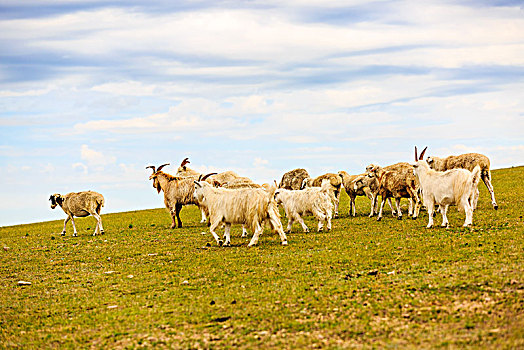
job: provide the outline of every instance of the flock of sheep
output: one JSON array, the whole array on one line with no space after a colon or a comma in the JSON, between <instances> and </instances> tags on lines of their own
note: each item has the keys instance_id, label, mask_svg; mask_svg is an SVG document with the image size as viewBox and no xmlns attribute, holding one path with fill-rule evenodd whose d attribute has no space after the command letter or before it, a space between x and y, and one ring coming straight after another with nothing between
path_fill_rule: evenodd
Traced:
<instances>
[{"instance_id":1,"label":"flock of sheep","mask_svg":"<svg viewBox=\"0 0 524 350\"><path fill-rule=\"evenodd\" d=\"M489 158L481 154L471 153L444 158L432 157L423 158L426 148L419 155L415 146L415 163L402 162L383 167L371 163L364 174L350 175L344 171L329 173L313 178L303 169L296 169L285 173L279 183L260 185L231 171L204 175L188 167L189 160L185 157L174 176L161 170L169 163L158 166L148 166L153 172L149 178L158 192L163 192L165 205L172 219L171 228L182 227L180 212L183 206L193 204L200 208L202 215L202 223L208 222L209 229L218 245L231 245L230 230L232 224L242 224L242 237L247 236L247 229L254 233L249 246L256 245L266 223L270 225L271 230L279 234L282 245L287 245L286 233L290 232L295 221L299 222L305 232L310 232L301 216L312 214L318 221L318 231L331 229L331 219L338 216L338 206L342 186L350 198L349 214L355 217L355 197L366 196L371 200L369 217L378 213L377 219L381 221L384 203L388 200L393 214L401 220L400 198L409 198L408 214L414 218L418 216L422 200L428 212L428 229L432 226L436 205L443 216L442 226L447 227L449 223L446 215L449 205L455 205L467 215L463 226L471 225L478 198L478 185L481 178L490 192L493 208L498 209L491 181ZM100 215L101 208L104 204L104 197L95 191L62 194L53 194L50 198L52 209L59 205L67 215L62 232L65 236L67 221L72 220L75 237L77 233L73 217L95 216L97 222L93 235L104 232ZM283 230L278 205L283 208L288 221L287 230ZM214 231L224 224L224 241ZM378 195L382 200L378 209ZM391 198L395 199L395 209L392 204Z\"/></svg>"}]
</instances>

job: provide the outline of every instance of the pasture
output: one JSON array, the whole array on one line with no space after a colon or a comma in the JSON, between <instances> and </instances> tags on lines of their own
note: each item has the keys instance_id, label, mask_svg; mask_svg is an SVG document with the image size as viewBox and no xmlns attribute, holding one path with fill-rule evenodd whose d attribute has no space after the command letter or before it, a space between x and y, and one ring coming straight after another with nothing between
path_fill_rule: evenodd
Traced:
<instances>
[{"instance_id":1,"label":"pasture","mask_svg":"<svg viewBox=\"0 0 524 350\"><path fill-rule=\"evenodd\" d=\"M70 223L66 237L60 236L63 220L0 228L0 348L132 348L143 347L174 348L467 348L524 348L524 220L524 166L492 171L499 211L493 210L484 183L480 184L479 205L474 215L473 228L461 228L465 215L451 208L449 214L451 228L426 229L427 214L423 211L417 220L392 218L388 206L381 222L368 217L370 200L358 197L356 218L348 217L348 195L342 193L339 219L333 219L333 231L317 233L315 221L309 216L306 221L312 232L303 234L296 223L288 238L289 246L282 247L278 235L265 231L257 247L247 248L250 237L240 238L240 226L233 226L231 247L218 247L210 234L201 235L208 228L199 223L201 214L195 206L185 207L181 214L185 228L171 230L168 213L162 209L102 215L106 235L91 237L95 222L93 217L76 219L79 236L73 238ZM158 195L159 207L163 204L163 195ZM19 285L18 281L29 281L32 285ZM405 214L408 202L402 201ZM434 223L440 226L440 214ZM41 205L49 205L44 197Z\"/></svg>"}]
</instances>

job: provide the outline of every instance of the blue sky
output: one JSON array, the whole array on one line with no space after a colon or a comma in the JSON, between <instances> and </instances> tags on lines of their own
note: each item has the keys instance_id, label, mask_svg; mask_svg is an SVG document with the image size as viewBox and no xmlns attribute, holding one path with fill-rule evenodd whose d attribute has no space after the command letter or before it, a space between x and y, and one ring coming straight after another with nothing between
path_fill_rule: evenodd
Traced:
<instances>
[{"instance_id":1,"label":"blue sky","mask_svg":"<svg viewBox=\"0 0 524 350\"><path fill-rule=\"evenodd\" d=\"M471 152L488 154L494 169L524 164L524 11L521 1L326 1L316 0L266 1L45 1L2 0L0 8L0 226L64 218L62 212L49 209L49 194L93 189L106 196L106 213L164 206L162 197L151 187L145 166L171 162L165 170L173 172L183 158L190 157L192 167L202 172L232 170L261 183L279 179L285 171L302 166L312 175L342 170L360 174L369 163L387 164L412 160L414 145L429 146L428 155L442 156Z\"/></svg>"}]
</instances>

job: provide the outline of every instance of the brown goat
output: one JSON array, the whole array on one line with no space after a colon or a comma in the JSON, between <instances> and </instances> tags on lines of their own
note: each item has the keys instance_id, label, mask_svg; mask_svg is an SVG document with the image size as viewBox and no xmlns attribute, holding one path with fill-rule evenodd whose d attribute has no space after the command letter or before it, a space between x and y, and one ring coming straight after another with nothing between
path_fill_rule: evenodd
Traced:
<instances>
[{"instance_id":1,"label":"brown goat","mask_svg":"<svg viewBox=\"0 0 524 350\"><path fill-rule=\"evenodd\" d=\"M416 220L420 207L420 199L418 195L419 186L416 178L413 173L413 167L409 163L401 162L383 168L373 164L369 165L366 169L369 176L374 176L378 179L379 185L376 195L374 196L375 202L378 195L382 197L381 204L378 215L377 220L381 220L383 207L386 199L391 197L395 198L397 211L397 218L402 220L402 213L400 207L400 198L407 198L410 200L408 213Z\"/></svg>"},{"instance_id":2,"label":"brown goat","mask_svg":"<svg viewBox=\"0 0 524 350\"><path fill-rule=\"evenodd\" d=\"M485 184L490 194L492 203L494 209L499 209L495 199L494 189L491 183L490 161L488 157L482 154L476 153L468 153L457 156L449 156L445 158L441 158L432 156L427 157L426 161L433 170L440 171L444 171L456 168L462 168L471 171L475 168L476 165L479 165L481 169L481 178Z\"/></svg>"},{"instance_id":3,"label":"brown goat","mask_svg":"<svg viewBox=\"0 0 524 350\"><path fill-rule=\"evenodd\" d=\"M169 164L164 164L155 169L155 166L147 166L154 171L148 179L153 180L153 186L158 192L163 191L164 193L164 203L172 218L172 223L171 228L182 228L182 222L179 215L182 208L182 206L192 204L199 205L198 201L193 197L195 177L177 177L161 171L162 168ZM176 217L177 223L174 222Z\"/></svg>"}]
</instances>

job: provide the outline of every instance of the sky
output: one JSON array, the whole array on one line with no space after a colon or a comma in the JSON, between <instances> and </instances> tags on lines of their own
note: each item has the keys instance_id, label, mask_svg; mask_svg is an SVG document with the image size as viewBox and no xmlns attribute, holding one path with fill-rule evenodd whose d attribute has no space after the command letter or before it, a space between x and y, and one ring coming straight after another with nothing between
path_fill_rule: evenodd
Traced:
<instances>
[{"instance_id":1,"label":"sky","mask_svg":"<svg viewBox=\"0 0 524 350\"><path fill-rule=\"evenodd\" d=\"M182 159L189 156L191 168L203 172L232 170L259 183L278 181L284 172L301 166L313 176L343 170L353 174L363 173L369 163L384 165L413 160L415 146L428 148L427 155L442 157L475 151L489 156L492 169L524 165L524 6L521 0L440 0L378 1L271 0L267 1L171 0L0 0L0 226L46 221L66 218L60 209L50 210L49 194L93 190L102 193L107 201L103 213L163 207L163 198L151 186L149 165L172 164L163 170L174 174Z\"/></svg>"}]
</instances>

